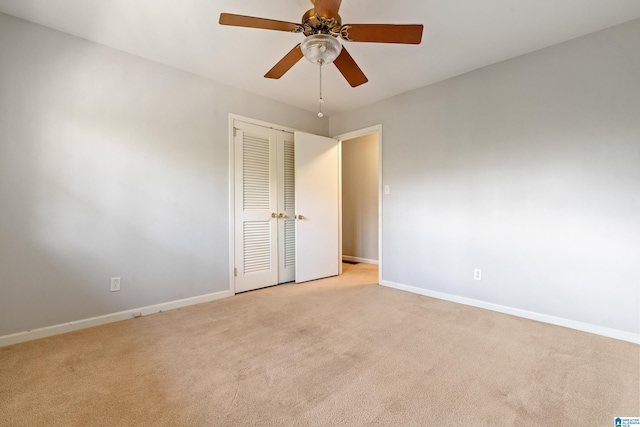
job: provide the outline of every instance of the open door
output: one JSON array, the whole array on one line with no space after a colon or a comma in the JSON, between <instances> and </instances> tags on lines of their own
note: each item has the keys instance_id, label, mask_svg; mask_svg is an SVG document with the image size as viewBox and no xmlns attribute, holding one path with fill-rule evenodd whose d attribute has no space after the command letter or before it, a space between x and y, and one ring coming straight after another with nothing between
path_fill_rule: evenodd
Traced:
<instances>
[{"instance_id":1,"label":"open door","mask_svg":"<svg viewBox=\"0 0 640 427\"><path fill-rule=\"evenodd\" d=\"M338 275L340 262L339 257L339 161L338 140L299 132L295 132L295 193L296 215L296 242L295 279L297 283Z\"/></svg>"}]
</instances>

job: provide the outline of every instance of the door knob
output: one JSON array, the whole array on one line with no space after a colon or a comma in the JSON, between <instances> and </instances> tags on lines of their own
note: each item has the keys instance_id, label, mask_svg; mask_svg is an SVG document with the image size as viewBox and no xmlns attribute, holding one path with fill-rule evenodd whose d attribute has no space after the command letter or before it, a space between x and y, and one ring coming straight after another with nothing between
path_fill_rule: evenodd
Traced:
<instances>
[{"instance_id":1,"label":"door knob","mask_svg":"<svg viewBox=\"0 0 640 427\"><path fill-rule=\"evenodd\" d=\"M286 218L286 215L283 213L281 213L277 216L280 218Z\"/></svg>"},{"instance_id":2,"label":"door knob","mask_svg":"<svg viewBox=\"0 0 640 427\"><path fill-rule=\"evenodd\" d=\"M303 215L299 214L295 217L300 220L304 220L305 218Z\"/></svg>"},{"instance_id":3,"label":"door knob","mask_svg":"<svg viewBox=\"0 0 640 427\"><path fill-rule=\"evenodd\" d=\"M273 212L275 213L271 213L271 217L273 218L277 218L278 217L277 213Z\"/></svg>"}]
</instances>

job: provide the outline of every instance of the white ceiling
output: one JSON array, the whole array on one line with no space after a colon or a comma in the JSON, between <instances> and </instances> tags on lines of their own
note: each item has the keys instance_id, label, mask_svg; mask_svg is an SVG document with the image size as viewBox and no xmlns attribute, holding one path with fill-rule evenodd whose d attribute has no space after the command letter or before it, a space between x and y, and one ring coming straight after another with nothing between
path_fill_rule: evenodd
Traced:
<instances>
[{"instance_id":1,"label":"white ceiling","mask_svg":"<svg viewBox=\"0 0 640 427\"><path fill-rule=\"evenodd\" d=\"M423 43L417 46L344 42L350 53L368 77L369 82L357 88L351 88L332 64L323 71L324 110L327 115L336 114L504 60L640 17L640 0L343 0L340 13L344 23L424 24ZM311 111L318 111L318 67L303 59L279 80L266 79L262 76L304 36L299 34L244 28L220 26L217 22L221 12L249 15L299 23L304 12L312 7L310 0L0 0L0 11L127 52Z\"/></svg>"}]
</instances>

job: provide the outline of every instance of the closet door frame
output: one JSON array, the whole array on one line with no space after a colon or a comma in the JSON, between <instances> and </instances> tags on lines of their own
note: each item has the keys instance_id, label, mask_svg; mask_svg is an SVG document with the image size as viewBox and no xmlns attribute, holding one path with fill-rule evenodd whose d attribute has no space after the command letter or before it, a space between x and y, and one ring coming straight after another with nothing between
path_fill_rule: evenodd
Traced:
<instances>
[{"instance_id":1,"label":"closet door frame","mask_svg":"<svg viewBox=\"0 0 640 427\"><path fill-rule=\"evenodd\" d=\"M235 151L234 134L235 122L238 121L286 132L294 134L298 130L287 127L230 113L229 116L229 181L229 235L229 275L230 291L234 294L236 293L235 284L236 271L235 246L235 168Z\"/></svg>"}]
</instances>

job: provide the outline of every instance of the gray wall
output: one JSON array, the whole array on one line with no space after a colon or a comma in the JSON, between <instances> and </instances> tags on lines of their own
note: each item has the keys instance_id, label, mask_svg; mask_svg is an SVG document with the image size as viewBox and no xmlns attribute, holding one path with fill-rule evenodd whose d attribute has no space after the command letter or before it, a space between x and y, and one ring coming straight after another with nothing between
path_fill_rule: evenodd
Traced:
<instances>
[{"instance_id":1,"label":"gray wall","mask_svg":"<svg viewBox=\"0 0 640 427\"><path fill-rule=\"evenodd\" d=\"M328 121L310 113L9 16L0 13L0 335L31 329L229 289L228 276L228 116L230 112L324 135L328 134ZM122 292L109 293L109 277L122 276Z\"/></svg>"},{"instance_id":2,"label":"gray wall","mask_svg":"<svg viewBox=\"0 0 640 427\"><path fill-rule=\"evenodd\" d=\"M331 118L329 131L335 135L383 123L383 184L390 184L392 193L383 197L383 280L634 333L640 333L640 44L640 20L634 21L470 73ZM483 281L473 281L473 268L483 268Z\"/></svg>"},{"instance_id":3,"label":"gray wall","mask_svg":"<svg viewBox=\"0 0 640 427\"><path fill-rule=\"evenodd\" d=\"M378 261L378 157L378 133L343 141L342 146L342 219L343 256L354 257L374 261Z\"/></svg>"}]
</instances>

